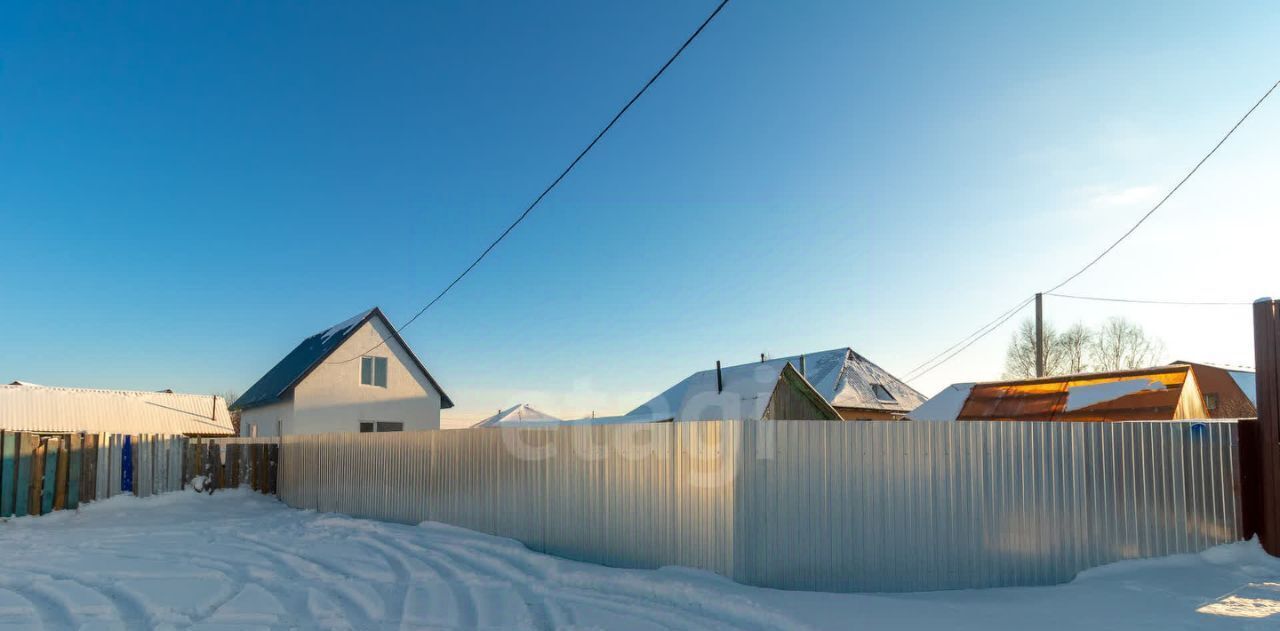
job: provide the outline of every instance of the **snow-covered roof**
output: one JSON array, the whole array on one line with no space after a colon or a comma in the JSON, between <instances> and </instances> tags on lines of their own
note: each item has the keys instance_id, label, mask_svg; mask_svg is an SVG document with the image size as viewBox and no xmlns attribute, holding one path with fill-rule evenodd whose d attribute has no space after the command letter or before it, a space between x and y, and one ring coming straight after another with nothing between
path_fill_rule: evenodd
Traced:
<instances>
[{"instance_id":1,"label":"snow-covered roof","mask_svg":"<svg viewBox=\"0 0 1280 631\"><path fill-rule=\"evenodd\" d=\"M85 432L96 433L230 435L234 433L226 402L218 396L144 391L109 390L65 387L54 387L25 384L21 385L0 385L0 429L11 431L44 432Z\"/></svg>"},{"instance_id":2,"label":"snow-covered roof","mask_svg":"<svg viewBox=\"0 0 1280 631\"><path fill-rule=\"evenodd\" d=\"M961 383L948 386L905 416L908 420L925 421L955 421L959 415L975 383Z\"/></svg>"},{"instance_id":3,"label":"snow-covered roof","mask_svg":"<svg viewBox=\"0 0 1280 631\"><path fill-rule=\"evenodd\" d=\"M529 429L586 425L608 425L637 424L661 422L669 422L674 420L670 417L662 418L657 416L646 414L628 415L601 417L597 416L574 419L550 421L544 420L509 420L490 427L495 427L501 429Z\"/></svg>"},{"instance_id":4,"label":"snow-covered roof","mask_svg":"<svg viewBox=\"0 0 1280 631\"><path fill-rule=\"evenodd\" d=\"M844 347L805 355L804 376L832 406L898 412L908 412L926 401L922 394L850 348ZM799 370L801 356L797 355L772 361L789 362Z\"/></svg>"},{"instance_id":5,"label":"snow-covered roof","mask_svg":"<svg viewBox=\"0 0 1280 631\"><path fill-rule=\"evenodd\" d=\"M741 419L759 419L763 413L784 366L789 364L797 371L803 370L804 379L832 406L907 413L925 401L922 395L851 349L846 347L809 354L786 357L722 368L723 392L716 391L716 372L715 368L695 373L626 415L682 420Z\"/></svg>"},{"instance_id":6,"label":"snow-covered roof","mask_svg":"<svg viewBox=\"0 0 1280 631\"><path fill-rule=\"evenodd\" d=\"M727 367L721 370L723 389L717 390L717 377L715 369L695 373L627 414L628 417L656 420L670 418L682 421L729 419L758 420L762 417L780 376L785 361L770 361Z\"/></svg>"},{"instance_id":7,"label":"snow-covered roof","mask_svg":"<svg viewBox=\"0 0 1280 631\"><path fill-rule=\"evenodd\" d=\"M504 426L519 423L527 425L535 423L540 424L554 424L562 422L562 419L536 409L526 403L520 403L499 412L473 425L474 428Z\"/></svg>"}]
</instances>

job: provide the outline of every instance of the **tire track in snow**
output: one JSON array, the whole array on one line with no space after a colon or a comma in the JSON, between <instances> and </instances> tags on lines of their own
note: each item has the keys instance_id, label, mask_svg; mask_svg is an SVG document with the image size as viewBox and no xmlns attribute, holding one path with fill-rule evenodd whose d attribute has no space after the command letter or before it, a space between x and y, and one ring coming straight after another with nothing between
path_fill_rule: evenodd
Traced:
<instances>
[{"instance_id":1,"label":"tire track in snow","mask_svg":"<svg viewBox=\"0 0 1280 631\"><path fill-rule=\"evenodd\" d=\"M0 587L9 590L29 602L39 618L43 629L76 629L80 626L69 610L58 600L33 589L34 583L28 582L20 584L6 580L0 582Z\"/></svg>"},{"instance_id":2,"label":"tire track in snow","mask_svg":"<svg viewBox=\"0 0 1280 631\"><path fill-rule=\"evenodd\" d=\"M550 598L550 594L544 587L545 576L528 568L519 568L496 559L476 558L460 558L460 555L449 555L444 546L440 549L430 548L416 542L400 541L401 546L417 550L420 554L431 552L442 555L457 565L462 565L477 575L495 574L508 581L529 607L535 623L541 629L554 629L573 624L574 618L571 611Z\"/></svg>"},{"instance_id":3,"label":"tire track in snow","mask_svg":"<svg viewBox=\"0 0 1280 631\"><path fill-rule=\"evenodd\" d=\"M444 555L427 550L421 550L414 556L439 574L443 582L450 589L457 607L459 628L474 628L478 626L480 621L480 612L468 578L459 567L451 563Z\"/></svg>"},{"instance_id":4,"label":"tire track in snow","mask_svg":"<svg viewBox=\"0 0 1280 631\"><path fill-rule=\"evenodd\" d=\"M650 623L661 628L690 628L714 630L759 628L753 624L743 625L709 615L705 612L639 598L617 592L605 593L593 588L559 584L557 579L528 561L524 555L533 553L522 547L518 549L484 541L478 537L470 537L461 543L425 532L430 549L418 542L401 542L427 554L439 554L479 575L498 575L523 588L526 602L539 602L547 612L545 628L559 628L572 624L576 616L558 601L566 600L595 607Z\"/></svg>"},{"instance_id":5,"label":"tire track in snow","mask_svg":"<svg viewBox=\"0 0 1280 631\"><path fill-rule=\"evenodd\" d=\"M523 547L475 537L460 542L454 538L442 539L441 547L471 558L501 560L522 572L541 577L545 585L539 588L553 599L561 590L574 589L579 599L593 597L612 603L628 602L647 614L657 606L664 606L685 616L698 619L714 628L763 629L808 629L804 625L779 612L740 597L727 597L735 605L725 606L726 596L695 585L687 585L686 594L690 591L706 597L697 599L698 604L707 603L710 607L693 607L657 590L637 595L635 583L612 576L608 578L575 571L550 573L535 568L529 556L538 554ZM563 559L547 556L555 562L564 563ZM486 553L483 557L471 548L476 548ZM637 572L620 568L617 572Z\"/></svg>"},{"instance_id":6,"label":"tire track in snow","mask_svg":"<svg viewBox=\"0 0 1280 631\"><path fill-rule=\"evenodd\" d=\"M572 617L571 611L558 601L568 601L591 606L642 621L646 621L663 628L725 630L744 629L725 620L709 617L699 612L672 607L665 603L641 600L622 593L611 592L606 593L592 589L559 584L551 576L544 576L543 581L532 588L543 600L566 612L565 617ZM451 558L460 563L471 565L479 571L503 572L497 559L487 560L458 545L443 544L447 554L452 553ZM507 563L508 571L518 571Z\"/></svg>"},{"instance_id":7,"label":"tire track in snow","mask_svg":"<svg viewBox=\"0 0 1280 631\"><path fill-rule=\"evenodd\" d=\"M306 604L306 594L300 589L290 590L283 581L263 580L252 575L253 567L241 568L209 556L192 554L187 557L188 562L196 566L220 574L231 586L227 593L208 604L199 606L194 613L194 622L206 621L217 613L219 609L239 596L245 587L252 583L267 591L285 610L294 621L310 619L310 611ZM275 564L270 571L274 571L278 568L289 568L284 564ZM293 571L293 576L284 578L301 579L301 576ZM254 553L262 554L259 550ZM229 545L231 547L245 548Z\"/></svg>"},{"instance_id":8,"label":"tire track in snow","mask_svg":"<svg viewBox=\"0 0 1280 631\"><path fill-rule=\"evenodd\" d=\"M239 534L237 537L262 548L261 549L239 546L243 549L274 558L280 566L287 567L300 584L315 582L314 587L338 606L346 618L346 622L357 629L373 629L377 623L363 603L358 602L342 590L334 587L335 583L349 582L354 580L340 568L328 563L322 563L294 552L281 545L268 542L260 538ZM292 564L299 562L310 566L319 572L308 576L297 570ZM310 619L310 608L307 613L303 620Z\"/></svg>"},{"instance_id":9,"label":"tire track in snow","mask_svg":"<svg viewBox=\"0 0 1280 631\"><path fill-rule=\"evenodd\" d=\"M99 581L86 580L85 574L78 575L19 566L10 565L5 569L17 569L34 576L76 584L89 591L96 593L112 606L116 613L116 619L128 626L135 624L146 625L154 625L157 621L152 620L144 602L114 584L108 576ZM67 619L72 621L68 628L77 629L82 626L76 619L77 617L53 596L46 595L47 602L51 602L66 615ZM32 589L38 587L52 591L52 587L35 582ZM96 573L96 577L106 573Z\"/></svg>"},{"instance_id":10,"label":"tire track in snow","mask_svg":"<svg viewBox=\"0 0 1280 631\"><path fill-rule=\"evenodd\" d=\"M396 616L396 622L404 621L405 602L414 579L404 559L395 554L393 550L389 550L377 542L367 537L353 537L352 540L379 557L391 568L396 577L390 584L391 598L383 594L384 608L389 617L394 612Z\"/></svg>"}]
</instances>

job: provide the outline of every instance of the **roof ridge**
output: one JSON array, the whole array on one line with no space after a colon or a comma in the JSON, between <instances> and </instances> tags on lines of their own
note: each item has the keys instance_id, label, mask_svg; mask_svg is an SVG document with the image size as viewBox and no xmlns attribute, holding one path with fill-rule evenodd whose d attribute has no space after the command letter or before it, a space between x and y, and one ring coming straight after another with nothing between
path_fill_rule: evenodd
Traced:
<instances>
[{"instance_id":1,"label":"roof ridge","mask_svg":"<svg viewBox=\"0 0 1280 631\"><path fill-rule=\"evenodd\" d=\"M359 329L376 317L384 324L389 333L381 346L389 344L393 339L441 396L441 408L451 408L453 403L416 354L403 339L385 314L377 305L367 310L326 329L303 338L299 343L256 381L232 405L232 409L245 409L275 403L321 365L349 340Z\"/></svg>"},{"instance_id":2,"label":"roof ridge","mask_svg":"<svg viewBox=\"0 0 1280 631\"><path fill-rule=\"evenodd\" d=\"M78 386L53 386L23 382L21 383L0 384L4 388L19 388L86 392L102 393L156 395L171 396L213 397L222 398L221 395L184 392L174 392L109 388L94 388Z\"/></svg>"}]
</instances>

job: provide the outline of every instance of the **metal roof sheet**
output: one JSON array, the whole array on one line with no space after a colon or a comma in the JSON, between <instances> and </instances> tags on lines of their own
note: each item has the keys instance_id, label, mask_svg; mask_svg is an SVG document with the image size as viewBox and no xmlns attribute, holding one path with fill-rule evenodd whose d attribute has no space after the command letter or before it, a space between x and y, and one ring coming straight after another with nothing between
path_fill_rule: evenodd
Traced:
<instances>
[{"instance_id":1,"label":"metal roof sheet","mask_svg":"<svg viewBox=\"0 0 1280 631\"><path fill-rule=\"evenodd\" d=\"M473 425L474 428L484 427L503 426L519 422L540 422L549 423L562 422L562 419L536 409L526 403L522 403L510 407Z\"/></svg>"},{"instance_id":2,"label":"metal roof sheet","mask_svg":"<svg viewBox=\"0 0 1280 631\"><path fill-rule=\"evenodd\" d=\"M225 401L219 396L152 392L24 385L0 385L0 430L54 433L83 431L92 433L233 435L234 431Z\"/></svg>"},{"instance_id":3,"label":"metal roof sheet","mask_svg":"<svg viewBox=\"0 0 1280 631\"><path fill-rule=\"evenodd\" d=\"M693 374L629 413L635 415L675 416L679 420L705 420L731 418L759 418L768 402L783 367L788 364L798 371L802 368L799 355L721 368L725 392L716 393L716 369L705 370ZM804 355L804 378L831 406L880 410L906 413L926 401L921 394L850 348L846 347ZM874 385L879 385L892 395L893 401L883 399L875 393Z\"/></svg>"},{"instance_id":4,"label":"metal roof sheet","mask_svg":"<svg viewBox=\"0 0 1280 631\"><path fill-rule=\"evenodd\" d=\"M943 390L936 397L908 415L908 419L938 421L963 420L1113 421L1136 420L1172 420L1187 414L1200 418L1204 416L1202 401L1184 398L1184 386L1195 383L1191 366L1179 364L1145 369L1054 376L1035 379L953 385ZM1192 385L1193 393L1199 392L1197 386Z\"/></svg>"}]
</instances>

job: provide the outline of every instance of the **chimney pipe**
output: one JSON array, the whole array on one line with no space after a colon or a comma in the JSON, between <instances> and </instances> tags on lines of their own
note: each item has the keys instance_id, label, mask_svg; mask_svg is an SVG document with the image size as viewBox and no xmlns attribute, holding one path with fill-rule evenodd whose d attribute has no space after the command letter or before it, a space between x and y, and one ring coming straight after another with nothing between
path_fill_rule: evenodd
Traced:
<instances>
[{"instance_id":1,"label":"chimney pipe","mask_svg":"<svg viewBox=\"0 0 1280 631\"><path fill-rule=\"evenodd\" d=\"M806 363L805 354L801 354L799 360L799 371L801 375L807 377L806 372Z\"/></svg>"},{"instance_id":2,"label":"chimney pipe","mask_svg":"<svg viewBox=\"0 0 1280 631\"><path fill-rule=\"evenodd\" d=\"M765 358L765 353L761 353L760 355L760 359L761 363L764 363L766 361Z\"/></svg>"},{"instance_id":3,"label":"chimney pipe","mask_svg":"<svg viewBox=\"0 0 1280 631\"><path fill-rule=\"evenodd\" d=\"M718 359L716 363L717 392L720 393L723 391L723 385L721 367L721 363Z\"/></svg>"}]
</instances>

